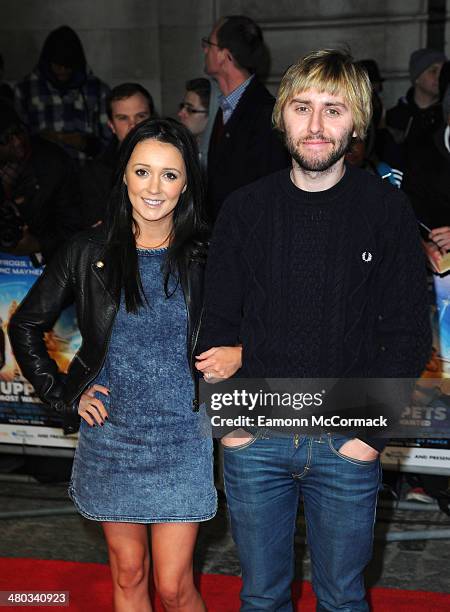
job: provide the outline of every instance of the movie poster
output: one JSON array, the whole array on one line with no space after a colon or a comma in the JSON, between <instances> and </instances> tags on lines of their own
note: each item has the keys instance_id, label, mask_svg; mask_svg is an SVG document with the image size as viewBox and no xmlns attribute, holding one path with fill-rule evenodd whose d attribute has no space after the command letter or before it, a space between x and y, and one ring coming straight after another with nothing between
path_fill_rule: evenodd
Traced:
<instances>
[{"instance_id":1,"label":"movie poster","mask_svg":"<svg viewBox=\"0 0 450 612\"><path fill-rule=\"evenodd\" d=\"M10 318L33 284L42 272L41 268L34 267L28 257L0 253L0 443L64 447L73 448L76 444L76 436L63 436L60 420L54 417L49 418L41 402L36 396L33 388L22 375L12 352L7 333L7 326ZM75 311L72 306L62 312L53 329L45 335L45 341L50 355L56 362L62 372L66 372L69 364L80 344L80 335L77 327Z\"/></svg>"},{"instance_id":2,"label":"movie poster","mask_svg":"<svg viewBox=\"0 0 450 612\"><path fill-rule=\"evenodd\" d=\"M405 409L405 418L414 421L425 430L429 426L436 427L440 422L447 431L450 421L450 274L443 275L433 274L430 280L431 320L433 336L432 356L422 377L417 386L418 401L412 406ZM450 440L443 438L393 439L383 454L383 467L394 466L399 470L419 471L424 468L428 471L450 475Z\"/></svg>"}]
</instances>

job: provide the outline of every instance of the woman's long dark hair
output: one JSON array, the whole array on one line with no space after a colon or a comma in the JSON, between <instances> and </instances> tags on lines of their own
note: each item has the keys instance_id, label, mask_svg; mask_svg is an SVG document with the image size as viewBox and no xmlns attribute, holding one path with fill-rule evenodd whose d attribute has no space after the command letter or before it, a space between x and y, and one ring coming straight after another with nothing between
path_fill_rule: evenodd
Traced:
<instances>
[{"instance_id":1,"label":"woman's long dark hair","mask_svg":"<svg viewBox=\"0 0 450 612\"><path fill-rule=\"evenodd\" d=\"M132 207L124 180L125 170L133 151L138 143L150 139L173 145L181 153L186 169L186 190L180 196L173 213L173 227L170 244L166 255L164 267L164 286L167 297L169 294L168 284L171 274L178 280L180 263L187 258L196 243L205 237L207 229L204 219L204 191L197 147L194 138L184 126L174 119L148 119L137 125L126 137L120 146L119 159L105 223L107 231L107 243L106 247L116 287L123 291L127 312L136 313L146 300L139 272L135 236L138 229L132 215Z\"/></svg>"}]
</instances>

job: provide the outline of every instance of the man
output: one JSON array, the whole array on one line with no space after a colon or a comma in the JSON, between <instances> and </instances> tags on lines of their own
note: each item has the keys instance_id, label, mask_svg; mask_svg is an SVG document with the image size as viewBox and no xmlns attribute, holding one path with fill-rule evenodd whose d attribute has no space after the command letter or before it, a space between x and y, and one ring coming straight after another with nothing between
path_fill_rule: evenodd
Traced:
<instances>
[{"instance_id":1,"label":"man","mask_svg":"<svg viewBox=\"0 0 450 612\"><path fill-rule=\"evenodd\" d=\"M184 99L179 106L179 110L177 114L180 121L195 137L197 141L199 141L206 127L208 121L209 105L211 86L210 81L205 78L196 78L186 82Z\"/></svg>"},{"instance_id":2,"label":"man","mask_svg":"<svg viewBox=\"0 0 450 612\"><path fill-rule=\"evenodd\" d=\"M257 78L256 74L261 68L265 53L262 31L249 17L234 15L221 19L214 27L209 37L201 40L205 55L205 72L216 80L222 95L219 99L219 108L211 136L208 157L208 204L211 217L216 217L226 196L236 189L272 172L287 166L288 156L281 142L272 128L271 118L274 102L273 97Z\"/></svg>"},{"instance_id":3,"label":"man","mask_svg":"<svg viewBox=\"0 0 450 612\"><path fill-rule=\"evenodd\" d=\"M449 275L439 275L443 258L450 250L450 84L442 99L442 105L444 124L432 134L430 141L415 155L405 176L403 188L410 198L417 219L422 225L423 244L432 270L437 274L432 274L434 289L431 303L436 305L439 313L438 332L440 337L439 356L441 360L439 366L444 372L449 356L448 346L444 339L448 332L449 325L444 304L448 303L449 293ZM434 497L443 511L450 515L450 498L448 488L448 478L443 476L420 474L408 474L408 480L413 486L407 497L412 500L429 501Z\"/></svg>"},{"instance_id":4,"label":"man","mask_svg":"<svg viewBox=\"0 0 450 612\"><path fill-rule=\"evenodd\" d=\"M178 117L181 123L186 126L194 136L197 142L199 149L199 156L202 167L206 168L206 157L202 152L205 135L209 120L209 105L211 93L211 83L209 79L203 78L195 78L186 82L186 88L183 100L179 105Z\"/></svg>"},{"instance_id":5,"label":"man","mask_svg":"<svg viewBox=\"0 0 450 612\"><path fill-rule=\"evenodd\" d=\"M450 249L450 177L450 85L442 101L444 122L440 128L433 133L429 143L420 150L411 162L409 170L405 176L403 188L410 198L418 220L433 230L427 239L435 241L429 243L430 253L436 253L437 257L443 256L439 249L446 251Z\"/></svg>"},{"instance_id":6,"label":"man","mask_svg":"<svg viewBox=\"0 0 450 612\"><path fill-rule=\"evenodd\" d=\"M120 145L128 133L132 129L139 123L153 116L155 112L152 96L144 87L137 83L123 83L113 88L106 102L106 110L108 118L108 125L114 137L105 150L94 160L87 163L80 173L80 181L82 197L82 210L83 222L85 226L91 226L104 219L107 204L113 181L115 167L117 163Z\"/></svg>"},{"instance_id":7,"label":"man","mask_svg":"<svg viewBox=\"0 0 450 612\"><path fill-rule=\"evenodd\" d=\"M15 86L16 102L23 120L28 126L32 133L38 133L48 139L61 145L71 157L81 163L98 154L107 143L109 135L106 124L105 102L109 89L88 67L82 44L76 32L67 26L62 26L50 32L43 46L38 64L31 73Z\"/></svg>"},{"instance_id":8,"label":"man","mask_svg":"<svg viewBox=\"0 0 450 612\"><path fill-rule=\"evenodd\" d=\"M408 167L409 161L421 147L423 143L429 140L432 133L442 122L442 111L439 101L439 75L446 57L442 52L432 49L423 48L415 51L411 54L409 62L409 74L412 85L405 96L399 99L397 105L386 112L386 126L387 130L384 136L385 140L381 157L392 166L403 171Z\"/></svg>"},{"instance_id":9,"label":"man","mask_svg":"<svg viewBox=\"0 0 450 612\"><path fill-rule=\"evenodd\" d=\"M31 256L35 264L41 263L50 259L61 244L73 234L81 229L79 209L79 194L76 183L74 163L60 147L37 136L30 136L12 106L6 101L0 101L0 251L6 251L14 254Z\"/></svg>"},{"instance_id":10,"label":"man","mask_svg":"<svg viewBox=\"0 0 450 612\"><path fill-rule=\"evenodd\" d=\"M205 321L201 344L204 349L197 366L207 379L226 376L215 367L214 351L220 346L242 346L243 361L240 376L247 378L415 377L420 374L430 353L430 340L424 260L415 220L404 194L367 172L344 164L344 156L353 137L363 139L370 119L372 91L366 72L344 53L328 50L312 53L291 66L283 78L274 110L274 123L282 132L292 158L292 168L279 171L233 193L224 205L214 229L208 259L205 294ZM293 545L299 497L303 498L312 566L312 579L320 611L368 611L362 573L371 556L376 502L380 478L379 453L384 445L383 439L327 434L307 436L300 431L284 436L272 431L234 431L223 438L225 487L231 516L232 531L240 557L243 578L242 611L292 611L290 588L294 568Z\"/></svg>"}]
</instances>

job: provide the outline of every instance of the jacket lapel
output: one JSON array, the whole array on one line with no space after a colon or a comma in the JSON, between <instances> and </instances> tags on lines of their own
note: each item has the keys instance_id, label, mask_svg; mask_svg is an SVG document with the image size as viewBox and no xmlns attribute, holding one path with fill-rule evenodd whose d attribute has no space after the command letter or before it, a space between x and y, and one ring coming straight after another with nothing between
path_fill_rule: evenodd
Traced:
<instances>
[{"instance_id":1,"label":"jacket lapel","mask_svg":"<svg viewBox=\"0 0 450 612\"><path fill-rule=\"evenodd\" d=\"M106 257L106 247L99 250L98 256L90 265L95 277L98 279L104 290L118 308L120 302L120 292L117 281L115 281L112 273L111 260Z\"/></svg>"}]
</instances>

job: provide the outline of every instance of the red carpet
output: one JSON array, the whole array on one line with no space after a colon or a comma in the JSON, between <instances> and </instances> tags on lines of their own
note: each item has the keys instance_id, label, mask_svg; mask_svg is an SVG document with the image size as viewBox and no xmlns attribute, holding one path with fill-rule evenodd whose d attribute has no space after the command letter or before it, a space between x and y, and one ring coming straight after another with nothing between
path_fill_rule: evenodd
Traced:
<instances>
[{"instance_id":1,"label":"red carpet","mask_svg":"<svg viewBox=\"0 0 450 612\"><path fill-rule=\"evenodd\" d=\"M70 591L70 606L65 608L59 607L27 607L26 610L67 610L75 612L112 612L112 602L110 575L108 565L29 559L0 558L0 590L48 590ZM450 595L419 591L408 591L396 589L375 588L370 591L369 596L373 612L450 612ZM232 576L216 575L201 575L198 579L199 586L208 608L209 612L237 612L239 608L240 579ZM315 600L310 583L305 582L294 587L294 596L296 600L301 596L301 608L298 602L297 609L302 612L314 612ZM156 610L162 612L162 608L157 603Z\"/></svg>"}]
</instances>

